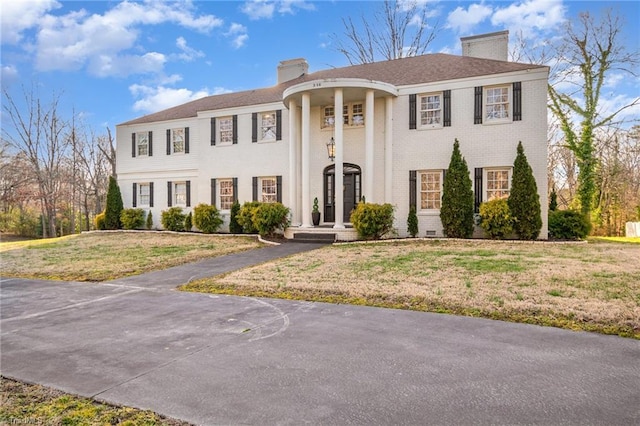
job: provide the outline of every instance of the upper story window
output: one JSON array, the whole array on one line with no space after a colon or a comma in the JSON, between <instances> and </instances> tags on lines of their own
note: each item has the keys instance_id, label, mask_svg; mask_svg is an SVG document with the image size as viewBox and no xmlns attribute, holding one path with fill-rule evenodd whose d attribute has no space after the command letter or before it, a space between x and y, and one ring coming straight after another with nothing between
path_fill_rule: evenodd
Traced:
<instances>
[{"instance_id":1,"label":"upper story window","mask_svg":"<svg viewBox=\"0 0 640 426\"><path fill-rule=\"evenodd\" d=\"M219 145L233 144L233 117L229 116L230 117L223 117L218 119L219 135Z\"/></svg>"},{"instance_id":2,"label":"upper story window","mask_svg":"<svg viewBox=\"0 0 640 426\"><path fill-rule=\"evenodd\" d=\"M178 129L171 129L171 145L173 153L185 153L185 128L180 128Z\"/></svg>"},{"instance_id":3,"label":"upper story window","mask_svg":"<svg viewBox=\"0 0 640 426\"><path fill-rule=\"evenodd\" d=\"M259 201L264 202L270 203L277 202L277 186L276 177L262 177L261 180L261 196Z\"/></svg>"},{"instance_id":4,"label":"upper story window","mask_svg":"<svg viewBox=\"0 0 640 426\"><path fill-rule=\"evenodd\" d=\"M136 135L136 152L138 156L145 156L149 155L149 132L137 132Z\"/></svg>"},{"instance_id":5,"label":"upper story window","mask_svg":"<svg viewBox=\"0 0 640 426\"><path fill-rule=\"evenodd\" d=\"M233 179L220 179L218 184L220 205L220 210L231 210L234 200L234 190Z\"/></svg>"},{"instance_id":6,"label":"upper story window","mask_svg":"<svg viewBox=\"0 0 640 426\"><path fill-rule=\"evenodd\" d=\"M495 169L485 169L486 179L486 200L489 201L496 199L507 198L510 192L510 178L511 168L497 168Z\"/></svg>"},{"instance_id":7,"label":"upper story window","mask_svg":"<svg viewBox=\"0 0 640 426\"><path fill-rule=\"evenodd\" d=\"M434 94L428 94L420 96L420 128L429 128L442 127L442 93L436 93Z\"/></svg>"},{"instance_id":8,"label":"upper story window","mask_svg":"<svg viewBox=\"0 0 640 426\"><path fill-rule=\"evenodd\" d=\"M355 127L364 125L364 104L360 102L358 103L351 103L343 105L343 109L342 113L344 126L348 126ZM323 108L322 117L321 128L333 128L335 125L335 106L327 106Z\"/></svg>"},{"instance_id":9,"label":"upper story window","mask_svg":"<svg viewBox=\"0 0 640 426\"><path fill-rule=\"evenodd\" d=\"M485 90L485 106L484 104L485 118L486 122L510 120L510 86L500 86L498 87L487 87Z\"/></svg>"},{"instance_id":10,"label":"upper story window","mask_svg":"<svg viewBox=\"0 0 640 426\"><path fill-rule=\"evenodd\" d=\"M420 210L438 210L441 206L442 182L442 171L438 170L439 171L425 171L419 172L420 185L419 189L420 201Z\"/></svg>"},{"instance_id":11,"label":"upper story window","mask_svg":"<svg viewBox=\"0 0 640 426\"><path fill-rule=\"evenodd\" d=\"M260 141L272 140L276 140L276 114L274 110L269 112L264 112L260 114Z\"/></svg>"}]
</instances>

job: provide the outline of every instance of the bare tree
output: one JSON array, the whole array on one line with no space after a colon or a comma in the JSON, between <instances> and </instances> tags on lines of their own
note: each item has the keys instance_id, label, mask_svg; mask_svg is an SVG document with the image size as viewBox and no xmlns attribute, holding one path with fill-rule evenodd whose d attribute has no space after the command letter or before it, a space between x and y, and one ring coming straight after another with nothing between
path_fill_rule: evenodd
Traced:
<instances>
[{"instance_id":1,"label":"bare tree","mask_svg":"<svg viewBox=\"0 0 640 426\"><path fill-rule=\"evenodd\" d=\"M101 137L97 140L98 144L97 145L99 149L102 153L105 159L109 163L111 170L111 176L116 177L116 149L114 141L109 127L106 127L107 133L106 137ZM105 180L105 189L108 184L108 176Z\"/></svg>"},{"instance_id":2,"label":"bare tree","mask_svg":"<svg viewBox=\"0 0 640 426\"><path fill-rule=\"evenodd\" d=\"M332 38L335 43L336 50L344 55L352 65L374 62L383 59L389 60L415 56L424 54L430 44L436 37L438 30L437 23L430 27L427 23L428 16L426 6L420 4L416 1L385 0L383 8L375 13L373 21L369 21L362 15L360 25L356 25L350 17L343 19L344 33L340 36L333 34Z\"/></svg>"}]
</instances>

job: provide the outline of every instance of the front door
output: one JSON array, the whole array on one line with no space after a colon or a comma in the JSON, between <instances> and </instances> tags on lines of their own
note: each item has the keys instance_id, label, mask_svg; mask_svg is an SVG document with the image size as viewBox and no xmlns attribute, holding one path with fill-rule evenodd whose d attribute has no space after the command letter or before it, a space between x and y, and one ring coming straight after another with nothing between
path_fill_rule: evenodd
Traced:
<instances>
[{"instance_id":1,"label":"front door","mask_svg":"<svg viewBox=\"0 0 640 426\"><path fill-rule=\"evenodd\" d=\"M356 206L360 198L361 188L361 174L359 166L345 163L343 170L343 221L349 224L351 212ZM324 222L335 222L335 166L333 165L324 169Z\"/></svg>"}]
</instances>

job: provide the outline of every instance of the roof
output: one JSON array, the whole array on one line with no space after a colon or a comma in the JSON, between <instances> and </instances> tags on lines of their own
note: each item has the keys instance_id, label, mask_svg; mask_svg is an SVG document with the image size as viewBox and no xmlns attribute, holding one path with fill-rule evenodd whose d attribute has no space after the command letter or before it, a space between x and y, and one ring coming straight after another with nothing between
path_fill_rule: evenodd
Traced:
<instances>
[{"instance_id":1,"label":"roof","mask_svg":"<svg viewBox=\"0 0 640 426\"><path fill-rule=\"evenodd\" d=\"M323 70L303 75L297 78L271 87L231 93L209 96L138 118L121 124L129 125L196 117L198 112L270 103L282 101L283 90L291 86L308 81L337 78L357 78L384 82L398 86L402 86L490 75L535 69L548 68L545 66L437 53L384 61Z\"/></svg>"}]
</instances>

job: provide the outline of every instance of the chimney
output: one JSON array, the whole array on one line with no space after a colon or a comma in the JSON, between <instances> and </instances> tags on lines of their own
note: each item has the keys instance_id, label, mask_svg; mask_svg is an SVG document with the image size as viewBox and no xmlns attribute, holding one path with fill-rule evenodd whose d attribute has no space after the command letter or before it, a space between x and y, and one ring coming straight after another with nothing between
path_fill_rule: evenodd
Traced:
<instances>
[{"instance_id":1,"label":"chimney","mask_svg":"<svg viewBox=\"0 0 640 426\"><path fill-rule=\"evenodd\" d=\"M468 56L473 57L506 61L508 60L508 38L509 30L496 32L460 38L462 46L462 56Z\"/></svg>"},{"instance_id":2,"label":"chimney","mask_svg":"<svg viewBox=\"0 0 640 426\"><path fill-rule=\"evenodd\" d=\"M298 58L282 61L280 62L277 68L278 84L295 79L307 73L308 73L308 64L304 58Z\"/></svg>"}]
</instances>

